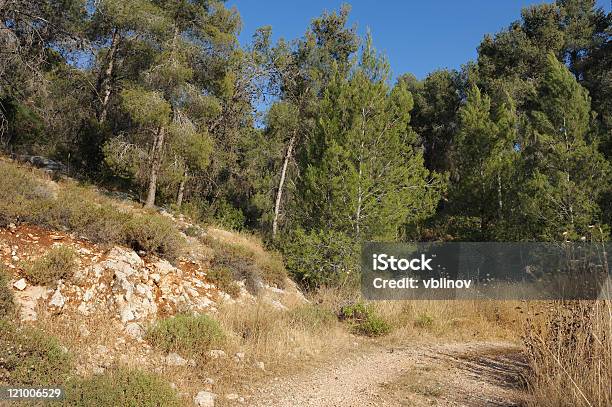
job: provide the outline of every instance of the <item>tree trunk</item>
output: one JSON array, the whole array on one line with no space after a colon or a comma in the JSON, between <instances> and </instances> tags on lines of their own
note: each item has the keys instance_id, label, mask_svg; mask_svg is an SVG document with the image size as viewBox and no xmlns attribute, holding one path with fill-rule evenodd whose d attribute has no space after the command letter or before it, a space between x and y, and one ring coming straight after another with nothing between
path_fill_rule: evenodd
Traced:
<instances>
[{"instance_id":1,"label":"tree trunk","mask_svg":"<svg viewBox=\"0 0 612 407\"><path fill-rule=\"evenodd\" d=\"M501 177L499 173L497 175L497 184L498 204L498 214L499 220L501 220L503 215L503 207L502 192L502 188Z\"/></svg>"},{"instance_id":2,"label":"tree trunk","mask_svg":"<svg viewBox=\"0 0 612 407\"><path fill-rule=\"evenodd\" d=\"M176 204L179 209L181 207L184 195L185 185L188 177L188 173L187 169L185 169L183 177L180 183L178 191Z\"/></svg>"},{"instance_id":3,"label":"tree trunk","mask_svg":"<svg viewBox=\"0 0 612 407\"><path fill-rule=\"evenodd\" d=\"M292 155L292 151L297 138L297 130L295 130L289 142L282 166L280 178L277 191L274 211L274 215L272 227L272 236L275 237L277 233L278 229L278 222L280 214L282 197L288 164L290 160Z\"/></svg>"},{"instance_id":4,"label":"tree trunk","mask_svg":"<svg viewBox=\"0 0 612 407\"><path fill-rule=\"evenodd\" d=\"M98 92L101 99L101 105L98 118L100 124L104 123L106 119L108 111L108 106L112 90L111 82L114 69L116 54L119 42L118 30L114 29L111 40L111 44L107 58L108 60L107 66L99 82Z\"/></svg>"},{"instance_id":5,"label":"tree trunk","mask_svg":"<svg viewBox=\"0 0 612 407\"><path fill-rule=\"evenodd\" d=\"M155 205L155 201L157 182L160 166L161 168L162 152L164 140L164 131L163 127L159 127L157 133L155 140L152 154L150 176L149 181L147 198L145 203L145 207L151 208Z\"/></svg>"}]
</instances>

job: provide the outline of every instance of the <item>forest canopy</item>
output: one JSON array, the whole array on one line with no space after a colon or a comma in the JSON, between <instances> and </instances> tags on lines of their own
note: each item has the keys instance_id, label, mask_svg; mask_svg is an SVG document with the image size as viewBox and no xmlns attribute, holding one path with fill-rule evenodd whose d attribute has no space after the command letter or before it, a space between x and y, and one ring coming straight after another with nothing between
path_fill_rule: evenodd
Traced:
<instances>
[{"instance_id":1,"label":"forest canopy","mask_svg":"<svg viewBox=\"0 0 612 407\"><path fill-rule=\"evenodd\" d=\"M108 188L133 193L146 207L162 206L199 220L257 232L282 251L288 268L307 286L337 283L355 267L357 244L367 240L430 241L543 241L608 239L612 215L612 14L596 7L594 0L564 0L528 7L502 31L483 36L476 59L457 69L435 70L422 80L403 72L394 81L387 58L375 50L375 33L362 39L348 22L350 5L314 18L301 37L272 42L272 27L259 28L247 46L237 40L241 24L239 11L214 0L0 0L0 149L14 157L40 155L66 164L70 175Z\"/></svg>"}]
</instances>

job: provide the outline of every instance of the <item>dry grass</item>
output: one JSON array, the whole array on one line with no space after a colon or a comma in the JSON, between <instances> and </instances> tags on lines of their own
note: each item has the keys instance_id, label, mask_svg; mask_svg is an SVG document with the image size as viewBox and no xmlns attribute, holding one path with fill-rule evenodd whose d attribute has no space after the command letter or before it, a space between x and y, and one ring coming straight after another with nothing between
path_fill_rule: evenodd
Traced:
<instances>
[{"instance_id":1,"label":"dry grass","mask_svg":"<svg viewBox=\"0 0 612 407\"><path fill-rule=\"evenodd\" d=\"M12 223L29 223L55 229L72 231L96 243L105 244L122 244L158 254L168 259L173 260L180 256L185 242L178 230L170 219L154 212L135 209L104 196L91 186L84 186L70 180L66 180L56 183L50 180L48 175L43 172L0 159L0 201L0 226Z\"/></svg>"},{"instance_id":2,"label":"dry grass","mask_svg":"<svg viewBox=\"0 0 612 407\"><path fill-rule=\"evenodd\" d=\"M612 405L612 307L610 301L568 301L546 304L533 304L525 328L525 335L524 339L531 368L530 387L534 397L532 405L540 407L591 406L603 407Z\"/></svg>"},{"instance_id":3,"label":"dry grass","mask_svg":"<svg viewBox=\"0 0 612 407\"><path fill-rule=\"evenodd\" d=\"M281 288L285 287L287 276L281 256L277 253L265 250L262 240L255 236L242 233L232 233L214 228L208 228L206 235L200 238L203 244L214 249L214 253L211 263L211 268L219 270L229 270L235 280L245 280L247 289L253 293L257 293L260 282Z\"/></svg>"}]
</instances>

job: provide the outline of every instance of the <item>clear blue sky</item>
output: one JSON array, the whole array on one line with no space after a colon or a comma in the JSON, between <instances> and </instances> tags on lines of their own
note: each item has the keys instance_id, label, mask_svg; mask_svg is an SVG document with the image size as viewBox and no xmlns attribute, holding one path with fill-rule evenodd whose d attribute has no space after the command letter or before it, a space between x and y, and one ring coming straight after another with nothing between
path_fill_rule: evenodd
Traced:
<instances>
[{"instance_id":1,"label":"clear blue sky","mask_svg":"<svg viewBox=\"0 0 612 407\"><path fill-rule=\"evenodd\" d=\"M388 56L394 76L410 72L421 78L437 68L458 68L464 63L476 57L476 49L485 33L495 33L519 18L521 7L542 3L546 1L512 0L419 0L389 1L355 0L351 1L333 0L306 0L298 1L276 0L228 0L227 7L236 6L242 17L243 25L240 39L243 44L248 43L257 27L272 25L273 38L293 39L303 35L311 19L319 15L325 10L338 10L344 1L352 5L350 24L356 23L359 33L363 36L368 26L372 32L376 48ZM597 0L598 5L609 11L611 0Z\"/></svg>"}]
</instances>

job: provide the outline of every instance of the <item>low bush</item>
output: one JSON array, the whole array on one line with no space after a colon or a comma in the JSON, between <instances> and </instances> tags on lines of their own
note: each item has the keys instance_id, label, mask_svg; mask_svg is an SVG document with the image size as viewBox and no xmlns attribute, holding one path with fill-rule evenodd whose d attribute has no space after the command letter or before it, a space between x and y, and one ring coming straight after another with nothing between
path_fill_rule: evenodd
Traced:
<instances>
[{"instance_id":1,"label":"low bush","mask_svg":"<svg viewBox=\"0 0 612 407\"><path fill-rule=\"evenodd\" d=\"M65 387L66 397L57 404L61 406L100 407L156 407L160 406L177 407L182 405L177 393L167 383L157 376L137 370L119 369L90 377L70 380Z\"/></svg>"},{"instance_id":2,"label":"low bush","mask_svg":"<svg viewBox=\"0 0 612 407\"><path fill-rule=\"evenodd\" d=\"M136 250L142 250L159 254L169 259L173 260L180 256L184 244L184 240L178 232L171 220L159 215L153 213L149 213L145 215L134 216L127 224L125 228L125 238L127 243Z\"/></svg>"},{"instance_id":3,"label":"low bush","mask_svg":"<svg viewBox=\"0 0 612 407\"><path fill-rule=\"evenodd\" d=\"M20 328L4 320L0 320L0 383L7 383L13 385L55 385L63 383L71 373L73 365L73 360L70 354L64 351L55 338L51 337L45 332L29 327Z\"/></svg>"},{"instance_id":4,"label":"low bush","mask_svg":"<svg viewBox=\"0 0 612 407\"><path fill-rule=\"evenodd\" d=\"M339 316L341 320L348 321L351 325L353 332L363 335L373 337L385 335L391 331L391 326L381 317L375 312L373 308L363 303L359 302L354 304L348 305L341 308Z\"/></svg>"},{"instance_id":5,"label":"low bush","mask_svg":"<svg viewBox=\"0 0 612 407\"><path fill-rule=\"evenodd\" d=\"M165 352L177 352L183 354L197 356L201 356L209 350L216 346L223 344L225 340L225 335L221 327L217 321L205 315L192 315L181 314L165 319L159 321L149 328L146 337L151 344Z\"/></svg>"},{"instance_id":6,"label":"low bush","mask_svg":"<svg viewBox=\"0 0 612 407\"><path fill-rule=\"evenodd\" d=\"M249 291L256 294L259 288L261 282L284 289L287 276L280 254L272 252L262 251L258 253L254 249L243 244L224 241L220 241L203 237L201 241L214 249L214 256L211 262L212 267L216 269L226 269L230 270L234 280L244 280Z\"/></svg>"},{"instance_id":7,"label":"low bush","mask_svg":"<svg viewBox=\"0 0 612 407\"><path fill-rule=\"evenodd\" d=\"M8 273L4 269L0 262L0 318L3 318L9 316L14 312L15 308L14 302L13 293L9 285L10 279Z\"/></svg>"},{"instance_id":8,"label":"low bush","mask_svg":"<svg viewBox=\"0 0 612 407\"><path fill-rule=\"evenodd\" d=\"M73 249L65 246L58 246L52 248L43 256L24 266L24 273L27 280L33 284L38 285L47 285L55 283L59 279L67 280L73 275L76 265L75 259L76 253Z\"/></svg>"},{"instance_id":9,"label":"low bush","mask_svg":"<svg viewBox=\"0 0 612 407\"><path fill-rule=\"evenodd\" d=\"M299 229L281 240L280 244L287 270L302 287L308 289L314 289L324 287L343 287L349 285L356 285L358 278L357 265L354 259L358 258L356 245L349 237L341 233L332 231L317 231L309 232Z\"/></svg>"},{"instance_id":10,"label":"low bush","mask_svg":"<svg viewBox=\"0 0 612 407\"><path fill-rule=\"evenodd\" d=\"M214 284L217 288L235 298L239 296L240 292L240 288L238 284L234 278L231 271L228 268L223 267L211 269L207 274L207 277L210 282Z\"/></svg>"}]
</instances>

